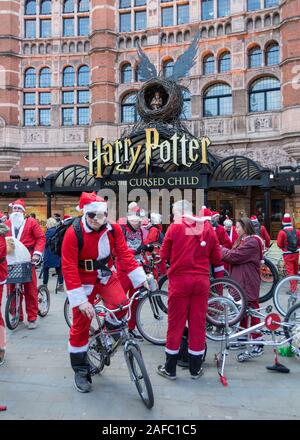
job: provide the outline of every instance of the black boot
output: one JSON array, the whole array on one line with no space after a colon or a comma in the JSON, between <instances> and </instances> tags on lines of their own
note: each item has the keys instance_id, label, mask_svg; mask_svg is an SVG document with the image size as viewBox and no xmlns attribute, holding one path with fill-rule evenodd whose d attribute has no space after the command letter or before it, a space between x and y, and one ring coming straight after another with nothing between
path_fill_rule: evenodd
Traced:
<instances>
[{"instance_id":1,"label":"black boot","mask_svg":"<svg viewBox=\"0 0 300 440\"><path fill-rule=\"evenodd\" d=\"M178 355L177 365L184 368L188 368L189 367L188 348L188 329L186 326L184 332L182 339L180 349Z\"/></svg>"},{"instance_id":2,"label":"black boot","mask_svg":"<svg viewBox=\"0 0 300 440\"><path fill-rule=\"evenodd\" d=\"M201 368L203 360L203 355L193 355L189 353L189 368L191 376L191 378L196 379L198 379L203 373L203 369Z\"/></svg>"},{"instance_id":3,"label":"black boot","mask_svg":"<svg viewBox=\"0 0 300 440\"><path fill-rule=\"evenodd\" d=\"M176 378L176 367L178 354L170 354L166 353L166 361L165 365L159 365L157 369L157 373L162 376L166 378L171 380L175 380Z\"/></svg>"},{"instance_id":4,"label":"black boot","mask_svg":"<svg viewBox=\"0 0 300 440\"><path fill-rule=\"evenodd\" d=\"M75 387L78 391L82 393L86 393L90 391L91 387L90 366L87 359L87 352L81 352L77 353L70 353L71 365L75 373L74 382Z\"/></svg>"}]
</instances>

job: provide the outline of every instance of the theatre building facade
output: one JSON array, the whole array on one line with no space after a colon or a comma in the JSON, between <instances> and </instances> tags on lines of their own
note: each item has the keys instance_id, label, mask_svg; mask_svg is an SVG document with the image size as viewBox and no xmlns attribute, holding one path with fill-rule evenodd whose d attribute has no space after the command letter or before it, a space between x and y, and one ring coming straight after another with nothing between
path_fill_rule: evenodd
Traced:
<instances>
[{"instance_id":1,"label":"theatre building facade","mask_svg":"<svg viewBox=\"0 0 300 440\"><path fill-rule=\"evenodd\" d=\"M122 133L138 122L136 96L141 87L137 49L139 44L162 77L171 77L176 60L190 45L195 35L199 32L196 63L180 83L184 88L184 104L181 119L195 138L210 138L208 150L213 159L209 184L205 189L206 202L212 209L229 211L231 216L261 214L274 237L279 228L281 216L286 210L294 213L296 224L300 227L300 184L297 165L300 158L300 0L64 0L2 0L0 6L0 208L5 211L10 200L15 197L24 197L31 212L36 212L39 219L45 219L50 212L71 213L81 189L93 188L87 176L81 178L87 164L88 142L99 137L108 143L122 137Z\"/></svg>"}]
</instances>

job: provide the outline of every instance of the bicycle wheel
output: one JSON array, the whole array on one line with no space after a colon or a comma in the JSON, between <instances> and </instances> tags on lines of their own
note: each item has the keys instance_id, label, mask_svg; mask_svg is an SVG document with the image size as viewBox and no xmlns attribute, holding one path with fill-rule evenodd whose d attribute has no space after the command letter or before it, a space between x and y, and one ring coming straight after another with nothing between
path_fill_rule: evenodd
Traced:
<instances>
[{"instance_id":1,"label":"bicycle wheel","mask_svg":"<svg viewBox=\"0 0 300 440\"><path fill-rule=\"evenodd\" d=\"M103 370L105 365L105 361L107 357L107 353L104 347L102 346L99 334L92 336L89 341L87 352L87 359L90 365L92 370L92 374L98 374Z\"/></svg>"},{"instance_id":2,"label":"bicycle wheel","mask_svg":"<svg viewBox=\"0 0 300 440\"><path fill-rule=\"evenodd\" d=\"M245 294L243 290L239 284L229 278L220 278L211 280L210 287L210 298L215 298L220 296L225 297L233 301L237 306L239 310L239 314L236 318L236 321L231 323L232 325L240 320L244 315L246 310L247 304L247 299Z\"/></svg>"},{"instance_id":3,"label":"bicycle wheel","mask_svg":"<svg viewBox=\"0 0 300 440\"><path fill-rule=\"evenodd\" d=\"M272 297L274 293L275 287L279 279L279 275L275 265L274 265L270 259L264 258L264 262L260 269L260 278L261 280L260 289L259 304L267 301Z\"/></svg>"},{"instance_id":4,"label":"bicycle wheel","mask_svg":"<svg viewBox=\"0 0 300 440\"><path fill-rule=\"evenodd\" d=\"M124 350L124 354L129 371L131 379L135 384L139 394L143 402L148 409L152 408L154 404L154 397L152 387L145 365L141 354L138 350L134 345L130 344L126 350Z\"/></svg>"},{"instance_id":5,"label":"bicycle wheel","mask_svg":"<svg viewBox=\"0 0 300 440\"><path fill-rule=\"evenodd\" d=\"M146 340L156 345L165 345L166 339L168 321L167 310L168 294L164 291L159 290L157 291L148 293L139 300L136 312L136 324L139 331Z\"/></svg>"},{"instance_id":6,"label":"bicycle wheel","mask_svg":"<svg viewBox=\"0 0 300 440\"><path fill-rule=\"evenodd\" d=\"M299 290L300 276L295 275L286 277L279 281L275 289L273 299L274 304L278 312L283 316L285 316L289 310L299 299Z\"/></svg>"},{"instance_id":7,"label":"bicycle wheel","mask_svg":"<svg viewBox=\"0 0 300 440\"><path fill-rule=\"evenodd\" d=\"M283 327L286 338L294 337L293 338L290 343L295 351L297 357L300 357L300 302L291 307L286 315L283 323Z\"/></svg>"},{"instance_id":8,"label":"bicycle wheel","mask_svg":"<svg viewBox=\"0 0 300 440\"><path fill-rule=\"evenodd\" d=\"M12 293L8 295L6 304L5 309L5 318L6 326L11 330L12 330L16 329L19 323L20 319L20 296L16 294L16 288Z\"/></svg>"},{"instance_id":9,"label":"bicycle wheel","mask_svg":"<svg viewBox=\"0 0 300 440\"><path fill-rule=\"evenodd\" d=\"M229 327L231 327L238 323L239 323L245 312L243 312L240 308L233 300L228 298L224 296L218 296L209 298L207 311L206 318L207 323L212 326L218 328L223 328L225 325L225 314L227 309L228 323ZM221 338L217 337L215 340L219 340ZM213 337L209 338L213 340Z\"/></svg>"},{"instance_id":10,"label":"bicycle wheel","mask_svg":"<svg viewBox=\"0 0 300 440\"><path fill-rule=\"evenodd\" d=\"M47 287L42 285L43 286L39 286L38 291L38 314L40 317L44 317L48 314L50 307L50 295L49 291Z\"/></svg>"},{"instance_id":11,"label":"bicycle wheel","mask_svg":"<svg viewBox=\"0 0 300 440\"><path fill-rule=\"evenodd\" d=\"M70 328L72 325L73 318L72 311L72 310L69 303L68 297L67 297L64 304L64 317L67 324Z\"/></svg>"}]
</instances>

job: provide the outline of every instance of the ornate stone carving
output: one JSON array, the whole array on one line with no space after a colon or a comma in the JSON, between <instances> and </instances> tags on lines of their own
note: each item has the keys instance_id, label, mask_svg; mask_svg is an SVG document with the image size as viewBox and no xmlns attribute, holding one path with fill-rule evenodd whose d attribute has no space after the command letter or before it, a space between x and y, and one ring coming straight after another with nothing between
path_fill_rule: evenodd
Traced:
<instances>
[{"instance_id":1,"label":"ornate stone carving","mask_svg":"<svg viewBox=\"0 0 300 440\"><path fill-rule=\"evenodd\" d=\"M260 115L252 116L248 118L248 132L252 133L268 131L274 130L278 130L279 128L280 123L279 118L275 115L270 114L268 115Z\"/></svg>"},{"instance_id":2,"label":"ornate stone carving","mask_svg":"<svg viewBox=\"0 0 300 440\"><path fill-rule=\"evenodd\" d=\"M44 141L44 137L43 135L44 133L40 131L25 131L25 142L28 143L43 143Z\"/></svg>"},{"instance_id":3,"label":"ornate stone carving","mask_svg":"<svg viewBox=\"0 0 300 440\"><path fill-rule=\"evenodd\" d=\"M64 142L67 143L80 142L84 142L84 133L83 131L65 130L64 131Z\"/></svg>"}]
</instances>

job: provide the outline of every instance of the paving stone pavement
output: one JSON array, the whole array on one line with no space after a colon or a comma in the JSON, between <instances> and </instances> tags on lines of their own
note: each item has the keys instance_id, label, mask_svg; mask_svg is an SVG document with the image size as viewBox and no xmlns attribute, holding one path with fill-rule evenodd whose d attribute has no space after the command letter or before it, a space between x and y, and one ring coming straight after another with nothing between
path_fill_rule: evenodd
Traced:
<instances>
[{"instance_id":1,"label":"paving stone pavement","mask_svg":"<svg viewBox=\"0 0 300 440\"><path fill-rule=\"evenodd\" d=\"M67 349L68 329L63 316L64 293L55 294L51 292L51 307L47 317L39 320L38 329L29 331L26 324L22 324L13 332L7 330L7 355L5 364L0 367L0 405L7 405L7 411L0 413L0 420L25 419L84 420L88 419L103 420L120 419L124 420L197 419L201 420L216 419L226 420L237 419L300 419L300 395L299 390L300 360L293 358L282 358L281 362L290 368L290 374L271 373L264 367L273 363L272 348L266 348L264 356L243 364L238 364L235 359L236 352L231 352L227 360L226 372L229 384L227 388L221 386L214 362L214 354L220 349L218 344L209 341L207 360L204 365L205 372L203 377L196 381L191 380L186 370L178 369L178 379L173 382L164 379L156 374L156 366L164 361L164 349L146 342L141 344L143 355L153 387L155 402L153 409L149 411L145 408L129 378L127 367L121 350L112 358L111 367L106 367L101 375L93 378L93 392L86 394L78 393L73 386L73 372L70 367ZM52 276L50 287L54 293L54 280Z\"/></svg>"}]
</instances>

